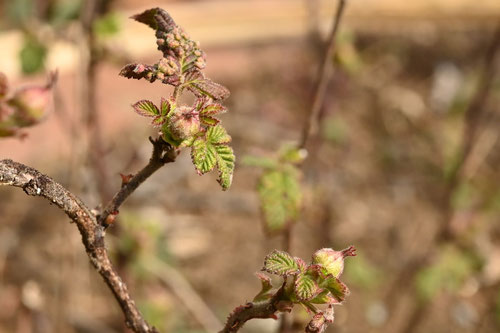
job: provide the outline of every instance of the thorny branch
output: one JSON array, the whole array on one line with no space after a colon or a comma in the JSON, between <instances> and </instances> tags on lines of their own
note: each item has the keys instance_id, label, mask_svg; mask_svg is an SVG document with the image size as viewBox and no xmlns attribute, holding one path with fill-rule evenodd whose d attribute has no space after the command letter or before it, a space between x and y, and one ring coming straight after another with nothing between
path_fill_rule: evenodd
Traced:
<instances>
[{"instance_id":1,"label":"thorny branch","mask_svg":"<svg viewBox=\"0 0 500 333\"><path fill-rule=\"evenodd\" d=\"M97 221L95 217L81 200L69 191L49 177L32 168L8 159L0 160L0 185L12 186L22 188L26 194L33 196L40 196L45 198L65 212L78 227L88 256L92 264L102 277L112 292L123 312L127 326L136 333L157 333L158 331L147 323L142 316L131 297L125 284L115 270L108 256L104 241L104 229Z\"/></svg>"},{"instance_id":2,"label":"thorny branch","mask_svg":"<svg viewBox=\"0 0 500 333\"><path fill-rule=\"evenodd\" d=\"M293 304L284 298L284 284L276 293L273 297L268 300L260 302L249 302L234 309L234 311L230 314L224 327L219 333L232 333L236 332L249 320L257 318L265 319L268 318L272 318L277 319L276 314L278 311L285 312L290 312Z\"/></svg>"},{"instance_id":3,"label":"thorny branch","mask_svg":"<svg viewBox=\"0 0 500 333\"><path fill-rule=\"evenodd\" d=\"M108 220L118 214L118 210L121 205L138 187L141 184L155 172L167 163L174 162L177 155L177 150L161 138L153 139L150 136L150 140L153 146L152 156L151 157L148 164L127 182L123 184L121 188L114 196L97 219L99 224L106 227L112 222Z\"/></svg>"}]
</instances>

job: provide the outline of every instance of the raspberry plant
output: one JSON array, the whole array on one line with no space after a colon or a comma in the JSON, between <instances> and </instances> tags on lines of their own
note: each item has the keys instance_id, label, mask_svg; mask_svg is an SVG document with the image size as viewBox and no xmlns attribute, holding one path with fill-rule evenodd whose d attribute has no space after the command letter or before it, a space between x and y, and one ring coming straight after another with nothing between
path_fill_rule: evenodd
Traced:
<instances>
[{"instance_id":1,"label":"raspberry plant","mask_svg":"<svg viewBox=\"0 0 500 333\"><path fill-rule=\"evenodd\" d=\"M283 281L279 288L274 289L270 277L262 273L256 273L262 284L261 290L254 298L252 302L237 308L229 317L223 332L237 332L248 319L255 318L276 318L276 312L290 312L295 304L299 304L312 314L312 318L305 329L305 333L317 333L324 332L329 324L334 321L334 305L342 304L349 292L348 288L339 278L343 271L345 257L356 255L354 246L351 246L341 251L336 251L329 248L320 249L312 256L312 261L308 264L300 258L293 257L287 252L275 250L265 258L264 265L262 271L282 277ZM319 310L318 305L326 306L324 310ZM248 313L256 312L252 317L248 317Z\"/></svg>"},{"instance_id":2,"label":"raspberry plant","mask_svg":"<svg viewBox=\"0 0 500 333\"><path fill-rule=\"evenodd\" d=\"M119 74L128 78L160 82L174 87L172 94L156 104L148 100L141 100L133 104L133 109L140 115L151 119L151 125L158 129L159 138L150 140L154 147L149 163L135 175L123 176L122 186L107 205L101 210L91 210L75 195L49 177L32 168L8 159L0 160L0 185L20 187L29 195L44 197L64 211L77 226L82 236L82 242L92 264L111 290L124 315L127 326L135 332L154 333L159 331L144 319L118 273L109 259L105 242L105 230L116 218L120 206L148 177L167 163L173 162L183 148L190 147L192 160L196 170L201 175L217 167L219 174L219 182L223 190L227 190L231 184L235 160L233 149L229 146L231 138L217 117L227 110L220 102L229 96L228 89L206 77L202 71L205 66L205 55L198 43L192 40L173 20L167 12L159 8L154 8L132 17L156 30L158 48L162 53L162 58L154 65L135 63L126 65ZM265 258L263 271L280 276L284 281L276 288L268 275L257 273L257 277L261 280L262 288L253 301L238 307L230 314L221 332L236 332L251 318L276 318L278 312L290 312L295 304L299 304L312 314L312 319L304 330L309 333L321 333L334 318L333 305L342 303L349 292L347 286L338 279L344 269L344 258L356 255L353 246L341 251L325 248L316 252L309 263L286 252L275 250ZM301 202L299 165L305 157L303 148L287 147L281 151L275 159L255 159L251 162L264 167L265 171L259 186L259 194L268 204L263 207L269 233L281 231L292 221L297 218ZM0 74L0 136L14 136L19 128L34 125L46 115L56 76L51 76L47 85L22 89L12 95L8 95L8 85L5 77ZM197 96L193 105L183 105L179 98L186 90Z\"/></svg>"},{"instance_id":3,"label":"raspberry plant","mask_svg":"<svg viewBox=\"0 0 500 333\"><path fill-rule=\"evenodd\" d=\"M163 56L155 65L148 65L136 63L126 65L119 74L127 78L144 79L150 82L160 81L161 83L174 86L174 90L169 98L162 99L158 107L152 101L146 100L139 101L132 106L138 114L152 119L151 124L158 129L163 140L178 149L190 146L192 160L198 174L203 175L217 167L219 174L219 182L223 190L227 190L231 184L235 161L233 150L229 145L231 138L216 116L227 111L220 102L229 96L229 90L223 86L205 77L202 71L205 67L205 53L199 48L199 43L191 40L184 30L176 24L167 12L159 8L153 8L131 18L147 25L156 31L158 49L162 52ZM186 89L198 98L192 106L183 105L179 104L179 98Z\"/></svg>"}]
</instances>

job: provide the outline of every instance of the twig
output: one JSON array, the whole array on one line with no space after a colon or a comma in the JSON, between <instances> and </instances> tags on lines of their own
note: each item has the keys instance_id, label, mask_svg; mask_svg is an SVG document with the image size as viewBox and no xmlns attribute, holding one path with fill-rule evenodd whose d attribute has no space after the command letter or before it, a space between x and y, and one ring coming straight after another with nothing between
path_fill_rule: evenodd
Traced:
<instances>
[{"instance_id":1,"label":"twig","mask_svg":"<svg viewBox=\"0 0 500 333\"><path fill-rule=\"evenodd\" d=\"M114 268L108 256L104 241L104 229L97 221L95 217L80 199L49 177L32 168L11 160L0 160L0 185L12 186L22 188L26 194L33 196L40 196L45 198L65 212L77 226L81 234L83 243L90 261L109 287L120 306L125 317L125 322L130 329L138 333L157 333L158 331L147 323L142 316L131 297L126 286Z\"/></svg>"},{"instance_id":2,"label":"twig","mask_svg":"<svg viewBox=\"0 0 500 333\"><path fill-rule=\"evenodd\" d=\"M106 221L111 214L116 215L120 206L138 187L142 183L155 172L167 163L174 162L177 155L177 151L171 145L167 143L161 138L153 139L150 136L150 140L153 146L152 156L151 157L148 164L126 183L122 185L121 189L117 192L102 212L98 217L98 223L106 228L110 224Z\"/></svg>"},{"instance_id":3,"label":"twig","mask_svg":"<svg viewBox=\"0 0 500 333\"><path fill-rule=\"evenodd\" d=\"M332 66L330 66L335 50L337 33L345 7L346 0L339 0L338 6L335 14L334 21L328 40L328 45L320 68L319 68L312 105L304 126L301 139L299 144L299 148L304 148L311 135L317 130L317 126L316 122L322 106L327 88L327 86L332 70Z\"/></svg>"},{"instance_id":4,"label":"twig","mask_svg":"<svg viewBox=\"0 0 500 333\"><path fill-rule=\"evenodd\" d=\"M257 318L263 319L270 318L276 319L276 313L279 311L284 311L289 312L291 309L290 301L284 299L284 284L271 299L260 302L249 302L236 308L229 316L223 329L218 333L232 333L236 332L249 320Z\"/></svg>"}]
</instances>

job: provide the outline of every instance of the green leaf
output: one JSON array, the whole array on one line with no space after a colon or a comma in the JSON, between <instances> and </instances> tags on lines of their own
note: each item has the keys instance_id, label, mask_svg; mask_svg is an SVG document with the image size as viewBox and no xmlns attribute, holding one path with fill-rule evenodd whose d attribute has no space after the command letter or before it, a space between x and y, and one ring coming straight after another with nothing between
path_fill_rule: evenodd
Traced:
<instances>
[{"instance_id":1,"label":"green leaf","mask_svg":"<svg viewBox=\"0 0 500 333\"><path fill-rule=\"evenodd\" d=\"M300 268L294 258L284 251L275 250L267 256L266 256L262 270L272 274L280 275L281 276L285 276L298 273Z\"/></svg>"},{"instance_id":2,"label":"green leaf","mask_svg":"<svg viewBox=\"0 0 500 333\"><path fill-rule=\"evenodd\" d=\"M302 273L297 276L294 286L295 293L300 300L305 301L309 300L318 294L321 290L317 283L311 275Z\"/></svg>"},{"instance_id":3,"label":"green leaf","mask_svg":"<svg viewBox=\"0 0 500 333\"><path fill-rule=\"evenodd\" d=\"M152 127L158 128L162 127L166 122L166 118L161 116L158 116L154 117L151 123L154 126Z\"/></svg>"},{"instance_id":4,"label":"green leaf","mask_svg":"<svg viewBox=\"0 0 500 333\"><path fill-rule=\"evenodd\" d=\"M187 140L181 140L174 138L168 129L168 123L164 123L161 130L162 134L162 137L164 141L170 144L174 147L179 147ZM192 143L191 141L191 143L190 146Z\"/></svg>"},{"instance_id":5,"label":"green leaf","mask_svg":"<svg viewBox=\"0 0 500 333\"><path fill-rule=\"evenodd\" d=\"M271 279L266 275L258 272L256 273L257 279L258 277L261 282L261 291L254 297L253 301L256 302L263 301L268 299L272 296L271 293L267 293L273 288L271 281Z\"/></svg>"},{"instance_id":6,"label":"green leaf","mask_svg":"<svg viewBox=\"0 0 500 333\"><path fill-rule=\"evenodd\" d=\"M198 97L207 97L211 98L215 100L222 100L227 98L230 94L229 90L225 87L205 77L201 71L196 71L189 73L186 77L186 81L183 86L185 86Z\"/></svg>"},{"instance_id":7,"label":"green leaf","mask_svg":"<svg viewBox=\"0 0 500 333\"><path fill-rule=\"evenodd\" d=\"M320 283L320 287L324 288L328 290L335 301L335 303L342 303L345 299L348 294L349 296L349 290L346 285L342 282L336 277L330 275L324 280Z\"/></svg>"},{"instance_id":8,"label":"green leaf","mask_svg":"<svg viewBox=\"0 0 500 333\"><path fill-rule=\"evenodd\" d=\"M294 258L298 265L300 272L306 272L308 266L303 259L302 259L298 257L294 257Z\"/></svg>"},{"instance_id":9,"label":"green leaf","mask_svg":"<svg viewBox=\"0 0 500 333\"><path fill-rule=\"evenodd\" d=\"M230 187L235 164L235 157L232 148L225 144L230 141L230 137L222 126L219 125L214 127L210 127L204 135L195 139L191 146L192 147L191 156L197 172L201 175L210 171L216 166L217 166L219 173L218 181L224 191Z\"/></svg>"},{"instance_id":10,"label":"green leaf","mask_svg":"<svg viewBox=\"0 0 500 333\"><path fill-rule=\"evenodd\" d=\"M227 190L231 185L232 181L232 177L235 165L235 156L232 148L228 146L224 145L216 145L215 149L217 153L217 165L219 172L219 176L218 181L221 186L223 190Z\"/></svg>"},{"instance_id":11,"label":"green leaf","mask_svg":"<svg viewBox=\"0 0 500 333\"><path fill-rule=\"evenodd\" d=\"M476 271L479 265L476 258L451 246L441 247L439 252L439 256L435 262L420 271L417 276L416 283L417 290L421 299L425 301L432 299L441 291L445 289L453 292L460 288L470 275Z\"/></svg>"},{"instance_id":12,"label":"green leaf","mask_svg":"<svg viewBox=\"0 0 500 333\"><path fill-rule=\"evenodd\" d=\"M21 66L23 73L29 74L33 74L42 70L44 67L47 54L48 51L45 45L33 38L29 37L25 39L19 55L20 56Z\"/></svg>"},{"instance_id":13,"label":"green leaf","mask_svg":"<svg viewBox=\"0 0 500 333\"><path fill-rule=\"evenodd\" d=\"M308 302L315 304L329 304L333 302L335 302L335 300L331 295L330 291L327 289L326 289L322 291L312 299Z\"/></svg>"},{"instance_id":14,"label":"green leaf","mask_svg":"<svg viewBox=\"0 0 500 333\"><path fill-rule=\"evenodd\" d=\"M214 126L220 123L220 120L216 118L208 116L200 116L200 122L207 126Z\"/></svg>"},{"instance_id":15,"label":"green leaf","mask_svg":"<svg viewBox=\"0 0 500 333\"><path fill-rule=\"evenodd\" d=\"M139 115L147 117L154 117L161 116L160 112L154 103L148 100L141 100L132 105L134 109Z\"/></svg>"},{"instance_id":16,"label":"green leaf","mask_svg":"<svg viewBox=\"0 0 500 333\"><path fill-rule=\"evenodd\" d=\"M169 117L173 112L175 108L175 106L174 102L164 98L161 98L160 111L161 109L161 115L165 117Z\"/></svg>"},{"instance_id":17,"label":"green leaf","mask_svg":"<svg viewBox=\"0 0 500 333\"><path fill-rule=\"evenodd\" d=\"M204 97L206 98L199 98L196 104L195 108L199 111L200 115L207 116L211 116L223 113L225 113L227 110L224 106L218 103L214 103L211 99Z\"/></svg>"},{"instance_id":18,"label":"green leaf","mask_svg":"<svg viewBox=\"0 0 500 333\"><path fill-rule=\"evenodd\" d=\"M209 142L207 142L205 137L199 137L195 139L192 145L191 157L194 165L197 171L200 175L204 174L210 171L214 168L217 163L217 153L214 146Z\"/></svg>"},{"instance_id":19,"label":"green leaf","mask_svg":"<svg viewBox=\"0 0 500 333\"><path fill-rule=\"evenodd\" d=\"M206 135L208 141L214 145L225 144L229 143L231 141L231 137L230 137L225 129L225 128L220 125L216 125L218 126L209 127L207 130Z\"/></svg>"},{"instance_id":20,"label":"green leaf","mask_svg":"<svg viewBox=\"0 0 500 333\"><path fill-rule=\"evenodd\" d=\"M289 167L282 170L271 170L264 172L259 181L257 189L259 194L264 221L265 230L269 233L275 233L284 229L286 225L294 220L298 217L302 198L299 182L299 173L297 169L293 167Z\"/></svg>"}]
</instances>

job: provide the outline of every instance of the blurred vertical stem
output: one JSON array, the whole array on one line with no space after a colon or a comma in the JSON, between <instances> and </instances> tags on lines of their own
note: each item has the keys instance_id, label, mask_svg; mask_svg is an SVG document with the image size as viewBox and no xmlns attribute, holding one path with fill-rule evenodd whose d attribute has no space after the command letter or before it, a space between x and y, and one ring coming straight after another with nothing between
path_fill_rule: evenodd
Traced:
<instances>
[{"instance_id":1,"label":"blurred vertical stem","mask_svg":"<svg viewBox=\"0 0 500 333\"><path fill-rule=\"evenodd\" d=\"M335 51L336 42L336 38L338 30L346 4L346 0L338 0L338 5L335 14L332 29L328 37L328 44L320 67L318 71L316 82L314 88L314 93L310 110L305 122L302 133L301 139L299 143L299 148L305 148L311 136L317 132L319 114L322 107L327 88L328 83L333 70L331 65L333 56Z\"/></svg>"},{"instance_id":2,"label":"blurred vertical stem","mask_svg":"<svg viewBox=\"0 0 500 333\"><path fill-rule=\"evenodd\" d=\"M110 0L86 0L82 9L81 16L82 38L82 44L80 49L81 57L81 108L88 135L88 155L93 173L96 181L101 202L105 202L109 200L112 194L110 189L109 176L106 166L105 156L102 138L101 122L99 118L97 98L96 93L98 88L97 71L98 61L96 39L93 23L97 17L107 11L111 2Z\"/></svg>"},{"instance_id":3,"label":"blurred vertical stem","mask_svg":"<svg viewBox=\"0 0 500 333\"><path fill-rule=\"evenodd\" d=\"M332 62L335 50L337 34L346 4L346 0L338 0L338 4L333 19L332 28L327 39L327 46L319 68L314 86L311 105L305 121L298 147L300 149L304 149L310 139L317 131L320 112L324 102L329 80L333 71ZM289 223L287 228L283 231L283 250L287 252L292 252L293 227L293 223ZM281 321L278 332L281 333L287 333L291 332L291 324L287 314L282 313Z\"/></svg>"}]
</instances>

